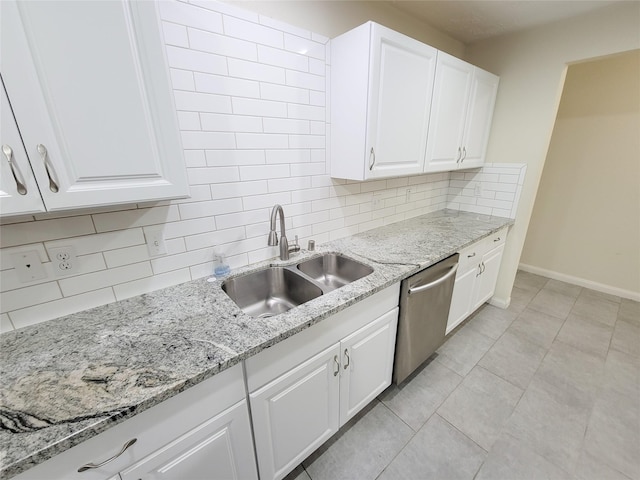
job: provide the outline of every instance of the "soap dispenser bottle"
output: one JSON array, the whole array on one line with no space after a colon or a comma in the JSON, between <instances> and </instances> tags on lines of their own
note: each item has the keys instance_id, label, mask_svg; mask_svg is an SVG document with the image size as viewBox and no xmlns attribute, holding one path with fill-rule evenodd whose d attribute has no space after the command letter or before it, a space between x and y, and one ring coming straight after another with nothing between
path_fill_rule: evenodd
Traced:
<instances>
[{"instance_id":1,"label":"soap dispenser bottle","mask_svg":"<svg viewBox=\"0 0 640 480\"><path fill-rule=\"evenodd\" d=\"M214 271L213 273L216 279L222 279L230 274L230 266L226 262L224 254L219 254L214 257Z\"/></svg>"}]
</instances>

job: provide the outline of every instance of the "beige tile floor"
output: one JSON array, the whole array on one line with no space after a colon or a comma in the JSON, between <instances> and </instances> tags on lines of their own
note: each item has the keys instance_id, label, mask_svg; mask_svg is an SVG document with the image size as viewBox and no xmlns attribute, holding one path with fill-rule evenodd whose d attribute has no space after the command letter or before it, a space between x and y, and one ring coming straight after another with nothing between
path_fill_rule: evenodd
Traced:
<instances>
[{"instance_id":1,"label":"beige tile floor","mask_svg":"<svg viewBox=\"0 0 640 480\"><path fill-rule=\"evenodd\" d=\"M508 480L568 479L577 480L640 480L640 303L627 300L524 272L518 272L510 306L506 311L485 304L441 346L436 355L400 386L391 386L337 434L293 471L286 480L417 479Z\"/></svg>"}]
</instances>

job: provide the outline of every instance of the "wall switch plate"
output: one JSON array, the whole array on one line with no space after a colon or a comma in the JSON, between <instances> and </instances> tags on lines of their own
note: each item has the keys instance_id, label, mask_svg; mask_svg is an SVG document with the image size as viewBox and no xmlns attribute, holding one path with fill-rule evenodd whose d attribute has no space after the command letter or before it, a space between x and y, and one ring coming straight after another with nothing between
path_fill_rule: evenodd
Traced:
<instances>
[{"instance_id":1,"label":"wall switch plate","mask_svg":"<svg viewBox=\"0 0 640 480\"><path fill-rule=\"evenodd\" d=\"M148 252L150 256L154 256L165 255L167 254L166 244L164 238L163 230L161 229L149 229L144 231Z\"/></svg>"},{"instance_id":2,"label":"wall switch plate","mask_svg":"<svg viewBox=\"0 0 640 480\"><path fill-rule=\"evenodd\" d=\"M478 196L482 196L482 183L479 182L475 184L475 196L480 197Z\"/></svg>"},{"instance_id":3,"label":"wall switch plate","mask_svg":"<svg viewBox=\"0 0 640 480\"><path fill-rule=\"evenodd\" d=\"M25 283L31 282L37 280L46 278L47 274L42 265L39 254L35 249L30 251L21 252L10 255L11 256L16 273L20 282Z\"/></svg>"},{"instance_id":4,"label":"wall switch plate","mask_svg":"<svg viewBox=\"0 0 640 480\"><path fill-rule=\"evenodd\" d=\"M61 246L63 247L47 248L52 265L55 276L63 276L76 274L78 270L78 263L75 248L71 246Z\"/></svg>"},{"instance_id":5,"label":"wall switch plate","mask_svg":"<svg viewBox=\"0 0 640 480\"><path fill-rule=\"evenodd\" d=\"M410 203L412 199L412 189L410 188L406 188L405 193L406 191L405 202L406 203Z\"/></svg>"},{"instance_id":6,"label":"wall switch plate","mask_svg":"<svg viewBox=\"0 0 640 480\"><path fill-rule=\"evenodd\" d=\"M383 199L382 194L378 193L374 193L372 196L372 207L373 209L377 209L382 207Z\"/></svg>"}]
</instances>

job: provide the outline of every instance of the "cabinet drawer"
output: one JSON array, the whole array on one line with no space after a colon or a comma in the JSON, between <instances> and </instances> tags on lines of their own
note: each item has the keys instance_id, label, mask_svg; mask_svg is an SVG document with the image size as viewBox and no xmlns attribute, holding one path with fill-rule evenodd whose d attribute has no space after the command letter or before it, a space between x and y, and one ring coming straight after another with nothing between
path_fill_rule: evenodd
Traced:
<instances>
[{"instance_id":1,"label":"cabinet drawer","mask_svg":"<svg viewBox=\"0 0 640 480\"><path fill-rule=\"evenodd\" d=\"M239 364L211 378L204 381L169 399L42 463L15 477L15 480L102 480L110 478L142 458L160 449L177 438L245 398L242 365ZM99 463L113 456L120 451L124 444L134 438L138 440L116 459L102 467L88 470L79 473L77 469L88 463Z\"/></svg>"}]
</instances>

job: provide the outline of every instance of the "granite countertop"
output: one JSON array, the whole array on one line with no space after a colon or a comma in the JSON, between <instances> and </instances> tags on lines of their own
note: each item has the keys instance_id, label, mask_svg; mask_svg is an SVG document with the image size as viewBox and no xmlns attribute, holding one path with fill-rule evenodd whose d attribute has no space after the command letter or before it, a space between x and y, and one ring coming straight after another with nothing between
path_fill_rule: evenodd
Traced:
<instances>
[{"instance_id":1,"label":"granite countertop","mask_svg":"<svg viewBox=\"0 0 640 480\"><path fill-rule=\"evenodd\" d=\"M303 252L287 261L271 260L237 270L233 275L261 269L270 264L293 264L322 252L338 252L372 266L374 273L275 317L255 319L243 313L221 290L219 281L197 280L60 318L0 335L1 394L0 399L0 477L8 478L46 460L200 382L232 366L270 346L397 282L513 222L511 219L443 210L319 245L316 252Z\"/></svg>"}]
</instances>

